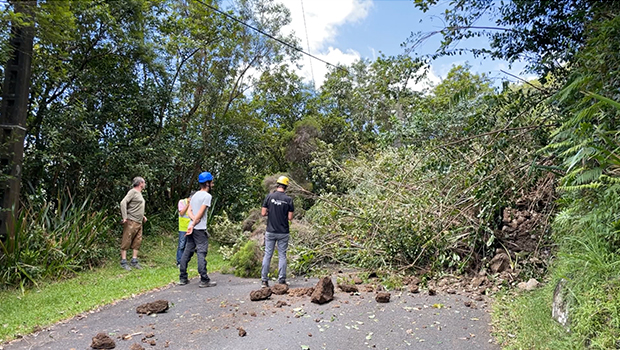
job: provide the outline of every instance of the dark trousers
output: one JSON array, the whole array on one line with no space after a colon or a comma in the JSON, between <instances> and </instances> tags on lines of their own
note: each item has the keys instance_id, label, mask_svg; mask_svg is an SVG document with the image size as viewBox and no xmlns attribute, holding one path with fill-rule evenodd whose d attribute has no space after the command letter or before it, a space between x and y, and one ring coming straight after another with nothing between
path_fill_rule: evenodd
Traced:
<instances>
[{"instance_id":1,"label":"dark trousers","mask_svg":"<svg viewBox=\"0 0 620 350\"><path fill-rule=\"evenodd\" d=\"M206 264L207 266L206 258L208 247L208 238L206 230L200 230L194 229L191 235L186 236L186 243L180 263L180 280L184 281L188 279L187 269L187 265L196 250L197 256L197 266L202 282L208 282L210 279L207 274Z\"/></svg>"}]
</instances>

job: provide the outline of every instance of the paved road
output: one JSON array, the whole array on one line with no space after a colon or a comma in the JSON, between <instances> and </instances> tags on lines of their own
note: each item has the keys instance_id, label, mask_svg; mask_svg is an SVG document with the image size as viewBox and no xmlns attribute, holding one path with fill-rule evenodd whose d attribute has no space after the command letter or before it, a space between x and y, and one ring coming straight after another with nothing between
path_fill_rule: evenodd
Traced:
<instances>
[{"instance_id":1,"label":"paved road","mask_svg":"<svg viewBox=\"0 0 620 350\"><path fill-rule=\"evenodd\" d=\"M132 344L138 343L147 349L217 349L246 350L263 349L278 350L301 349L485 349L500 349L490 341L490 317L482 302L474 302L479 308L470 308L463 305L468 298L456 295L441 295L429 296L425 293L392 292L391 302L379 305L374 299L374 293L361 292L358 296L337 291L334 301L323 305L312 304L309 297L293 297L286 295L273 295L269 300L253 302L249 298L249 292L259 288L258 281L213 273L211 278L219 283L216 287L199 289L197 279L184 286L172 286L109 305L94 313L87 313L32 335L2 346L5 350L28 349L90 349L91 338L100 332L107 332L116 342L116 349L130 349ZM137 305L159 299L169 300L171 307L166 313L148 316L136 314ZM316 285L317 279L292 279L290 288L307 287ZM144 341L155 341L155 346L141 341L150 332L154 336ZM237 327L242 327L248 334L244 337L240 337ZM286 301L289 305L279 308L274 305L279 301ZM121 340L123 334L134 334L130 340Z\"/></svg>"}]
</instances>

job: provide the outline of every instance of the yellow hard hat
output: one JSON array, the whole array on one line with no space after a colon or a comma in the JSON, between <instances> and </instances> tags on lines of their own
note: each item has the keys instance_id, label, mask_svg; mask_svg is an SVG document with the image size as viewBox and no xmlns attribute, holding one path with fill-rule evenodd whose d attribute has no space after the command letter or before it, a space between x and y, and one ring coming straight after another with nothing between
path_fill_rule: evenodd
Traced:
<instances>
[{"instance_id":1,"label":"yellow hard hat","mask_svg":"<svg viewBox=\"0 0 620 350\"><path fill-rule=\"evenodd\" d=\"M289 178L285 176L280 176L276 182L279 184L287 186L289 185Z\"/></svg>"}]
</instances>

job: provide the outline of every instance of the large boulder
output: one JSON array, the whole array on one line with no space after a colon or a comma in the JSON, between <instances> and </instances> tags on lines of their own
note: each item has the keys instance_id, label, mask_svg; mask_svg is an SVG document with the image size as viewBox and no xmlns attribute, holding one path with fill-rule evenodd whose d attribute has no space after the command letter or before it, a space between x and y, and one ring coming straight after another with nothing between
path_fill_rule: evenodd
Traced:
<instances>
[{"instance_id":1,"label":"large boulder","mask_svg":"<svg viewBox=\"0 0 620 350\"><path fill-rule=\"evenodd\" d=\"M315 287L313 292L311 296L311 302L319 304L323 304L328 302L332 300L334 295L334 286L332 281L330 277L324 277L320 279Z\"/></svg>"}]
</instances>

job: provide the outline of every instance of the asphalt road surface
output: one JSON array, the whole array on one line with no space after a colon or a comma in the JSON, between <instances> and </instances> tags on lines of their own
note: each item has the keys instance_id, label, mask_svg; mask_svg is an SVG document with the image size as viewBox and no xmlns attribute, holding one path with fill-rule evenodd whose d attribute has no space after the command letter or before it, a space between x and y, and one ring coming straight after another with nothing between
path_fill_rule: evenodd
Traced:
<instances>
[{"instance_id":1,"label":"asphalt road surface","mask_svg":"<svg viewBox=\"0 0 620 350\"><path fill-rule=\"evenodd\" d=\"M500 349L491 340L488 307L464 296L445 294L430 296L424 291L415 295L405 291L392 291L390 303L377 303L373 292L362 292L353 295L337 290L333 301L323 305L311 304L309 296L272 295L270 299L252 302L249 297L250 291L260 289L259 281L214 273L210 277L219 284L214 287L200 289L196 278L183 287L174 285L106 306L98 311L81 315L0 347L5 350L28 349L90 349L92 337L101 332L107 333L116 343L115 349L129 349L135 342L146 349L229 349L233 350L348 349ZM159 299L170 301L170 309L165 313L147 316L136 313L136 306ZM290 288L313 287L319 279L290 279ZM248 333L242 338L239 334L239 326ZM277 301L285 301L288 305L276 307ZM464 306L465 301L473 302L474 308Z\"/></svg>"}]
</instances>

